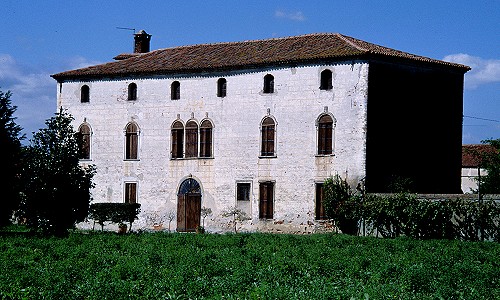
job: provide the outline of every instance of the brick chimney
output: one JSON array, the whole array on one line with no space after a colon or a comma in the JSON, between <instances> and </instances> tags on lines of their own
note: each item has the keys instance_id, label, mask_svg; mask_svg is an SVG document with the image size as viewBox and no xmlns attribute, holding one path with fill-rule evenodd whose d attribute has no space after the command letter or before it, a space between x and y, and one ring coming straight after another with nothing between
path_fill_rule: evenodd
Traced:
<instances>
[{"instance_id":1,"label":"brick chimney","mask_svg":"<svg viewBox=\"0 0 500 300\"><path fill-rule=\"evenodd\" d=\"M150 45L151 35L146 33L144 30L140 30L139 32L134 34L134 42L135 40L134 47L134 53L146 53L150 51Z\"/></svg>"}]
</instances>

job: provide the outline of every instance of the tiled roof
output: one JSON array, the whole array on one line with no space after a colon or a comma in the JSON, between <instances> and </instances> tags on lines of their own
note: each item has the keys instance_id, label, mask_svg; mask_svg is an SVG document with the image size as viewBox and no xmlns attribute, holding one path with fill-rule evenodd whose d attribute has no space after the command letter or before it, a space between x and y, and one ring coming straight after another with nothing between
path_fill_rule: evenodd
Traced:
<instances>
[{"instance_id":1,"label":"tiled roof","mask_svg":"<svg viewBox=\"0 0 500 300\"><path fill-rule=\"evenodd\" d=\"M497 150L493 146L486 144L470 144L466 145L462 145L462 168L476 168L480 166L481 160L482 155L487 154L494 154Z\"/></svg>"},{"instance_id":2,"label":"tiled roof","mask_svg":"<svg viewBox=\"0 0 500 300\"><path fill-rule=\"evenodd\" d=\"M127 53L116 56L122 60L51 75L55 79L59 80L91 77L91 78L115 76L202 72L218 70L228 70L266 66L324 61L333 61L345 59L356 59L383 58L400 59L451 67L454 67L463 72L470 70L468 66L433 59L404 52L377 45L337 33L318 33L289 37L237 42L192 45L161 49L137 55L131 55L127 59Z\"/></svg>"}]
</instances>

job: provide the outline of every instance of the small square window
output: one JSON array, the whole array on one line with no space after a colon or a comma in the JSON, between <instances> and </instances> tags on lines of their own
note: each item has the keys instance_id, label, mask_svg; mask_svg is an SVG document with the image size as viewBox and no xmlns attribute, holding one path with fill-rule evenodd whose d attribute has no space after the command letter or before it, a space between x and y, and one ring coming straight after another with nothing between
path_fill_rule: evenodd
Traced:
<instances>
[{"instance_id":1,"label":"small square window","mask_svg":"<svg viewBox=\"0 0 500 300\"><path fill-rule=\"evenodd\" d=\"M251 184L249 183L237 183L237 201L250 201L250 190Z\"/></svg>"}]
</instances>

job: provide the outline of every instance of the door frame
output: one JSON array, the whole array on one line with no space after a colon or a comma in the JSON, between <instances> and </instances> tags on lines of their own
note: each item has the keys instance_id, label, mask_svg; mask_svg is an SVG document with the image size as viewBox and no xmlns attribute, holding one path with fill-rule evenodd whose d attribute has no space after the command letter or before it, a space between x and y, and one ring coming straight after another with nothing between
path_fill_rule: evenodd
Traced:
<instances>
[{"instance_id":1,"label":"door frame","mask_svg":"<svg viewBox=\"0 0 500 300\"><path fill-rule=\"evenodd\" d=\"M182 180L178 188L177 197L177 232L194 232L200 224L201 214L201 205L202 195L200 182L192 177L189 177Z\"/></svg>"}]
</instances>

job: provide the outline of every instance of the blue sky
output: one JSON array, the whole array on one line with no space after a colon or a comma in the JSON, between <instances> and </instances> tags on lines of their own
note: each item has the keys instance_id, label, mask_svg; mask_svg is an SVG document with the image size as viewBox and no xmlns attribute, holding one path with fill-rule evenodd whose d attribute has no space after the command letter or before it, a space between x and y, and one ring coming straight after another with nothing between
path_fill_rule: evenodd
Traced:
<instances>
[{"instance_id":1,"label":"blue sky","mask_svg":"<svg viewBox=\"0 0 500 300\"><path fill-rule=\"evenodd\" d=\"M500 0L468 0L414 1L369 0L363 1L311 0L305 1L239 0L167 1L138 0L64 1L2 0L0 14L0 90L13 92L11 100L18 108L15 114L17 121L29 139L32 132L44 127L44 122L56 113L56 81L51 78L50 74L95 64L109 62L116 54L133 52L133 31L116 27L145 30L152 35L151 50L184 45L261 39L321 32L337 32L373 43L424 56L466 64L473 68L465 75L463 144L468 144L491 138L500 138Z\"/></svg>"}]
</instances>

